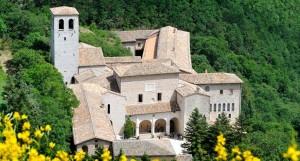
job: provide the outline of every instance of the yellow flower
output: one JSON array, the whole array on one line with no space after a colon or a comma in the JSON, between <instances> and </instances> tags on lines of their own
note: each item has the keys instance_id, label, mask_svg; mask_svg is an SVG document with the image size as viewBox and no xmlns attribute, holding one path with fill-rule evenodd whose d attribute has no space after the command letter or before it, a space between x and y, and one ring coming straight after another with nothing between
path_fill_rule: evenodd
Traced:
<instances>
[{"instance_id":1,"label":"yellow flower","mask_svg":"<svg viewBox=\"0 0 300 161\"><path fill-rule=\"evenodd\" d=\"M161 161L158 159L154 159L151 161Z\"/></svg>"},{"instance_id":2,"label":"yellow flower","mask_svg":"<svg viewBox=\"0 0 300 161\"><path fill-rule=\"evenodd\" d=\"M283 153L283 157L287 159L290 159L292 161L299 161L300 159L300 151L296 149L298 148L297 147L294 143L294 145L292 145L288 148L287 152Z\"/></svg>"},{"instance_id":3,"label":"yellow flower","mask_svg":"<svg viewBox=\"0 0 300 161\"><path fill-rule=\"evenodd\" d=\"M240 149L238 148L240 147L234 146L236 147L232 148L232 152L233 154L237 154L240 155L241 153Z\"/></svg>"},{"instance_id":4,"label":"yellow flower","mask_svg":"<svg viewBox=\"0 0 300 161\"><path fill-rule=\"evenodd\" d=\"M24 123L22 127L23 132L24 131L27 130L29 130L31 126L29 122L28 121Z\"/></svg>"},{"instance_id":5,"label":"yellow flower","mask_svg":"<svg viewBox=\"0 0 300 161\"><path fill-rule=\"evenodd\" d=\"M52 130L51 126L50 125L46 125L45 127L45 131L48 132Z\"/></svg>"},{"instance_id":6,"label":"yellow flower","mask_svg":"<svg viewBox=\"0 0 300 161\"><path fill-rule=\"evenodd\" d=\"M137 161L135 159L131 159L130 161Z\"/></svg>"},{"instance_id":7,"label":"yellow flower","mask_svg":"<svg viewBox=\"0 0 300 161\"><path fill-rule=\"evenodd\" d=\"M23 114L21 117L22 120L25 120L29 117L27 115Z\"/></svg>"},{"instance_id":8,"label":"yellow flower","mask_svg":"<svg viewBox=\"0 0 300 161\"><path fill-rule=\"evenodd\" d=\"M225 139L223 134L222 133L218 136L217 137L217 142L222 145L226 145L225 144L226 139Z\"/></svg>"},{"instance_id":9,"label":"yellow flower","mask_svg":"<svg viewBox=\"0 0 300 161\"><path fill-rule=\"evenodd\" d=\"M22 133L18 133L18 138L22 140L22 141L26 143L30 143L31 142L30 137L30 132L28 131L23 131Z\"/></svg>"},{"instance_id":10,"label":"yellow flower","mask_svg":"<svg viewBox=\"0 0 300 161\"><path fill-rule=\"evenodd\" d=\"M41 131L42 130L37 129L34 133L34 136L38 139L42 138L43 134Z\"/></svg>"},{"instance_id":11,"label":"yellow flower","mask_svg":"<svg viewBox=\"0 0 300 161\"><path fill-rule=\"evenodd\" d=\"M127 161L127 158L125 154L123 153L120 157L120 161Z\"/></svg>"},{"instance_id":12,"label":"yellow flower","mask_svg":"<svg viewBox=\"0 0 300 161\"><path fill-rule=\"evenodd\" d=\"M18 121L21 120L21 117L19 113L18 112L14 112L13 117L14 119Z\"/></svg>"},{"instance_id":13,"label":"yellow flower","mask_svg":"<svg viewBox=\"0 0 300 161\"><path fill-rule=\"evenodd\" d=\"M217 151L217 158L215 159L220 160L226 161L227 160L227 156L228 156L226 148L224 147L225 143L225 139L222 133L218 136L217 137L217 144L214 150L216 153Z\"/></svg>"},{"instance_id":14,"label":"yellow flower","mask_svg":"<svg viewBox=\"0 0 300 161\"><path fill-rule=\"evenodd\" d=\"M69 158L68 153L67 153L64 151L57 151L56 156L58 158L62 161L69 161Z\"/></svg>"},{"instance_id":15,"label":"yellow flower","mask_svg":"<svg viewBox=\"0 0 300 161\"><path fill-rule=\"evenodd\" d=\"M50 141L49 146L52 150L55 146L55 143L51 142Z\"/></svg>"},{"instance_id":16,"label":"yellow flower","mask_svg":"<svg viewBox=\"0 0 300 161\"><path fill-rule=\"evenodd\" d=\"M81 161L85 158L85 154L87 154L82 150L81 150L77 152L76 153L74 157L75 161Z\"/></svg>"},{"instance_id":17,"label":"yellow flower","mask_svg":"<svg viewBox=\"0 0 300 161\"><path fill-rule=\"evenodd\" d=\"M110 154L110 151L106 148L103 149L103 154L101 155L102 161L110 161L112 158Z\"/></svg>"}]
</instances>

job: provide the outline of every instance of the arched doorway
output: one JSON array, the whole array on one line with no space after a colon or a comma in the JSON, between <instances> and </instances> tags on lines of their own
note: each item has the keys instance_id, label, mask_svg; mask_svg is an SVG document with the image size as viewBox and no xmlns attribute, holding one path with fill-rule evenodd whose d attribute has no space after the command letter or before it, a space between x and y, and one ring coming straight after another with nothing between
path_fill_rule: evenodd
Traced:
<instances>
[{"instance_id":1,"label":"arched doorway","mask_svg":"<svg viewBox=\"0 0 300 161\"><path fill-rule=\"evenodd\" d=\"M170 121L170 132L171 134L175 134L178 133L178 119L176 118L172 118Z\"/></svg>"},{"instance_id":2,"label":"arched doorway","mask_svg":"<svg viewBox=\"0 0 300 161\"><path fill-rule=\"evenodd\" d=\"M141 122L139 126L139 133L142 134L147 133L151 133L151 122L149 120L145 120Z\"/></svg>"},{"instance_id":3,"label":"arched doorway","mask_svg":"<svg viewBox=\"0 0 300 161\"><path fill-rule=\"evenodd\" d=\"M166 132L166 121L163 119L158 119L155 123L155 133L157 133Z\"/></svg>"}]
</instances>

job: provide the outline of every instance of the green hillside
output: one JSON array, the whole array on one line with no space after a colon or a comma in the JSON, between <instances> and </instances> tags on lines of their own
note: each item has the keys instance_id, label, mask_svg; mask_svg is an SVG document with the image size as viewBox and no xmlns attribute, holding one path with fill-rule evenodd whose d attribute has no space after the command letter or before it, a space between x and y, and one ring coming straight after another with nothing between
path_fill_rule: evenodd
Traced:
<instances>
[{"instance_id":1,"label":"green hillside","mask_svg":"<svg viewBox=\"0 0 300 161\"><path fill-rule=\"evenodd\" d=\"M12 50L16 51L25 47L37 51L47 59L49 48L50 19L49 6L67 5L76 7L80 13L81 25L96 27L101 30L124 29L144 29L157 28L169 25L191 32L191 47L193 66L198 72L202 72L206 69L210 71L227 72L232 72L237 74L244 80L242 109L243 113L241 118L243 126L247 129L247 134L239 144L252 150L257 156L261 156L265 160L280 160L279 156L287 147L291 140L295 139L300 140L295 134L300 132L300 0L179 0L149 0L145 1L131 0L104 0L98 1L94 0L58 1L54 2L48 1L24 1L0 0L0 36L13 40ZM99 41L100 38L91 38L86 41ZM110 56L119 55L119 52L111 52Z\"/></svg>"}]
</instances>

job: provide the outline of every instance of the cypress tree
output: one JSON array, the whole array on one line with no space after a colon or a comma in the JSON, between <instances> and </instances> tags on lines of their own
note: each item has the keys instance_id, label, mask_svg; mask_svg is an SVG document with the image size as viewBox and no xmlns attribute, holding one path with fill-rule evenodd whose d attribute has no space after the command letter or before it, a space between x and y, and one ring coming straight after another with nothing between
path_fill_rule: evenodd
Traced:
<instances>
[{"instance_id":1,"label":"cypress tree","mask_svg":"<svg viewBox=\"0 0 300 161\"><path fill-rule=\"evenodd\" d=\"M207 157L207 152L203 147L204 142L207 136L208 128L208 124L207 124L205 116L201 115L196 107L191 114L191 115L188 122L187 121L187 126L185 130L185 134L184 137L186 140L187 141L183 144L182 145L183 149L184 147L188 153L192 154L194 160L206 160L208 156Z\"/></svg>"},{"instance_id":2,"label":"cypress tree","mask_svg":"<svg viewBox=\"0 0 300 161\"><path fill-rule=\"evenodd\" d=\"M127 139L133 136L134 136L135 130L134 124L130 119L128 116L126 119L126 121L124 125L124 138Z\"/></svg>"}]
</instances>

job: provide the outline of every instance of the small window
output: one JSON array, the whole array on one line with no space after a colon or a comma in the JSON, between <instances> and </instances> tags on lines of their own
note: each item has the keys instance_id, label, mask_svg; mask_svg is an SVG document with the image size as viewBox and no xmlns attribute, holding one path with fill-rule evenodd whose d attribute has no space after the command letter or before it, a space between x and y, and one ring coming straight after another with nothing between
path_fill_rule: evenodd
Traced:
<instances>
[{"instance_id":1,"label":"small window","mask_svg":"<svg viewBox=\"0 0 300 161\"><path fill-rule=\"evenodd\" d=\"M234 111L235 110L234 103L232 103L232 111Z\"/></svg>"},{"instance_id":2,"label":"small window","mask_svg":"<svg viewBox=\"0 0 300 161\"><path fill-rule=\"evenodd\" d=\"M227 104L223 103L223 112L226 111L226 105Z\"/></svg>"},{"instance_id":3,"label":"small window","mask_svg":"<svg viewBox=\"0 0 300 161\"><path fill-rule=\"evenodd\" d=\"M229 113L228 118L231 118L231 114L230 115Z\"/></svg>"},{"instance_id":4,"label":"small window","mask_svg":"<svg viewBox=\"0 0 300 161\"><path fill-rule=\"evenodd\" d=\"M144 95L140 94L138 96L138 102L143 102L143 96Z\"/></svg>"},{"instance_id":5,"label":"small window","mask_svg":"<svg viewBox=\"0 0 300 161\"><path fill-rule=\"evenodd\" d=\"M223 90L220 90L220 94L223 94Z\"/></svg>"},{"instance_id":6,"label":"small window","mask_svg":"<svg viewBox=\"0 0 300 161\"><path fill-rule=\"evenodd\" d=\"M216 112L216 104L214 104L214 112Z\"/></svg>"},{"instance_id":7,"label":"small window","mask_svg":"<svg viewBox=\"0 0 300 161\"><path fill-rule=\"evenodd\" d=\"M69 21L69 29L74 29L74 21L75 20L71 19Z\"/></svg>"},{"instance_id":8,"label":"small window","mask_svg":"<svg viewBox=\"0 0 300 161\"><path fill-rule=\"evenodd\" d=\"M222 111L221 110L221 104L218 104L218 112Z\"/></svg>"},{"instance_id":9,"label":"small window","mask_svg":"<svg viewBox=\"0 0 300 161\"><path fill-rule=\"evenodd\" d=\"M212 104L210 104L210 110L208 111L212 112Z\"/></svg>"},{"instance_id":10,"label":"small window","mask_svg":"<svg viewBox=\"0 0 300 161\"><path fill-rule=\"evenodd\" d=\"M205 89L205 91L208 91L206 92L210 91L210 87L208 86L206 86Z\"/></svg>"},{"instance_id":11,"label":"small window","mask_svg":"<svg viewBox=\"0 0 300 161\"><path fill-rule=\"evenodd\" d=\"M227 104L227 110L228 108L230 112L230 103Z\"/></svg>"},{"instance_id":12,"label":"small window","mask_svg":"<svg viewBox=\"0 0 300 161\"><path fill-rule=\"evenodd\" d=\"M107 113L110 114L110 104L108 104L107 107Z\"/></svg>"},{"instance_id":13,"label":"small window","mask_svg":"<svg viewBox=\"0 0 300 161\"><path fill-rule=\"evenodd\" d=\"M59 30L63 30L64 28L64 21L65 20L61 19L59 21Z\"/></svg>"},{"instance_id":14,"label":"small window","mask_svg":"<svg viewBox=\"0 0 300 161\"><path fill-rule=\"evenodd\" d=\"M158 93L157 96L157 100L160 101L162 100L162 93Z\"/></svg>"},{"instance_id":15,"label":"small window","mask_svg":"<svg viewBox=\"0 0 300 161\"><path fill-rule=\"evenodd\" d=\"M64 37L64 41L66 41L66 37Z\"/></svg>"}]
</instances>

